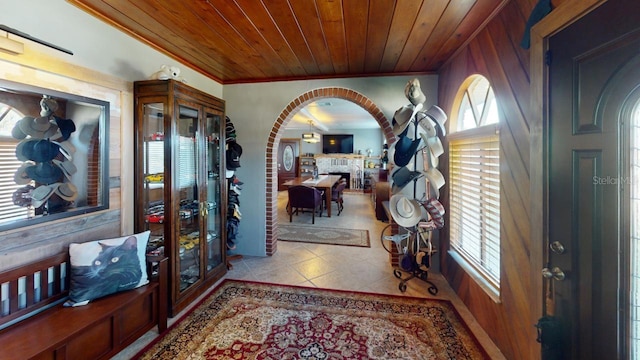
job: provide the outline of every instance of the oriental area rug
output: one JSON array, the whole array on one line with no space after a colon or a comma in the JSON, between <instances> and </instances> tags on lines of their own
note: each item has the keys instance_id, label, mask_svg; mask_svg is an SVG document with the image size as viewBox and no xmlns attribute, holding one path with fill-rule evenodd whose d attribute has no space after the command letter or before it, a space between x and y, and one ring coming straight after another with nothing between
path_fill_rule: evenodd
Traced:
<instances>
[{"instance_id":1,"label":"oriental area rug","mask_svg":"<svg viewBox=\"0 0 640 360\"><path fill-rule=\"evenodd\" d=\"M188 313L135 357L141 359L266 359L274 360L297 359L488 359L487 355L459 317L451 303L447 300L429 299L342 291L231 280L225 280Z\"/></svg>"},{"instance_id":2,"label":"oriental area rug","mask_svg":"<svg viewBox=\"0 0 640 360\"><path fill-rule=\"evenodd\" d=\"M286 225L280 224L278 227L278 240L285 241L301 242L323 244L353 246L366 247L370 247L370 243L368 230L359 230L334 228L318 227L314 225Z\"/></svg>"}]
</instances>

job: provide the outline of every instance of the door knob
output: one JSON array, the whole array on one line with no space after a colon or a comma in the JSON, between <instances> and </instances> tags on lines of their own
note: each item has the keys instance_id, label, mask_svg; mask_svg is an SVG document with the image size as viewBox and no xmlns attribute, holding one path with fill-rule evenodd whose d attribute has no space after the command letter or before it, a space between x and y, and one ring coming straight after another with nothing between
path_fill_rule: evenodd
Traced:
<instances>
[{"instance_id":1,"label":"door knob","mask_svg":"<svg viewBox=\"0 0 640 360\"><path fill-rule=\"evenodd\" d=\"M564 253L565 249L562 243L558 241L553 241L549 246L551 250L555 253L560 254Z\"/></svg>"},{"instance_id":2,"label":"door knob","mask_svg":"<svg viewBox=\"0 0 640 360\"><path fill-rule=\"evenodd\" d=\"M546 267L542 269L542 276L547 279L551 279L552 278L556 280L561 281L565 279L565 274L559 267L555 267L551 269L550 269Z\"/></svg>"}]
</instances>

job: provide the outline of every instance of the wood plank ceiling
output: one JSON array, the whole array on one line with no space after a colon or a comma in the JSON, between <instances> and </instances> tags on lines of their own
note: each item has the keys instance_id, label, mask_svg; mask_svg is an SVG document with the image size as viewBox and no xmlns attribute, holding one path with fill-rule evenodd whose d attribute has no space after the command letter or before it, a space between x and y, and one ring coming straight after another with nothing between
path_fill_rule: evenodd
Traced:
<instances>
[{"instance_id":1,"label":"wood plank ceiling","mask_svg":"<svg viewBox=\"0 0 640 360\"><path fill-rule=\"evenodd\" d=\"M182 63L223 84L339 77L372 76L435 72L477 34L508 0L184 0L67 0L75 5L137 38Z\"/></svg>"}]
</instances>

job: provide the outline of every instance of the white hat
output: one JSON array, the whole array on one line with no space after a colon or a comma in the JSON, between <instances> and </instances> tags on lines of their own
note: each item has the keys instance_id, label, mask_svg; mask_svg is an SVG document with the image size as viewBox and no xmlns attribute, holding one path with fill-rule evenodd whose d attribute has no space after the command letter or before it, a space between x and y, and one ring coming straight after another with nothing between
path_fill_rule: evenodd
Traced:
<instances>
[{"instance_id":1,"label":"white hat","mask_svg":"<svg viewBox=\"0 0 640 360\"><path fill-rule=\"evenodd\" d=\"M397 109L394 115L392 123L394 135L399 136L404 133L408 126L411 121L412 116L413 112L413 107L409 105L406 105L398 109Z\"/></svg>"},{"instance_id":2,"label":"white hat","mask_svg":"<svg viewBox=\"0 0 640 360\"><path fill-rule=\"evenodd\" d=\"M68 180L72 180L72 175L76 173L77 172L77 168L73 162L71 161L60 161L56 159L55 158L52 162L60 168Z\"/></svg>"},{"instance_id":3,"label":"white hat","mask_svg":"<svg viewBox=\"0 0 640 360\"><path fill-rule=\"evenodd\" d=\"M439 189L443 187L445 183L444 175L436 168L432 168L425 171L425 175L430 183L432 193L429 197L439 199Z\"/></svg>"},{"instance_id":4,"label":"white hat","mask_svg":"<svg viewBox=\"0 0 640 360\"><path fill-rule=\"evenodd\" d=\"M72 201L76 200L78 196L78 192L77 188L73 183L69 182L63 182L65 183L61 183L56 187L55 192L59 197L67 201Z\"/></svg>"},{"instance_id":5,"label":"white hat","mask_svg":"<svg viewBox=\"0 0 640 360\"><path fill-rule=\"evenodd\" d=\"M444 149L442 144L438 136L428 137L424 132L419 135L422 137L423 143L427 146L429 154L427 154L430 158L430 163L431 167L438 167L438 157L444 153Z\"/></svg>"},{"instance_id":6,"label":"white hat","mask_svg":"<svg viewBox=\"0 0 640 360\"><path fill-rule=\"evenodd\" d=\"M391 197L389 203L389 209L394 220L399 225L405 227L410 227L414 226L420 222L422 216L420 203L416 200L407 198L404 194L396 194Z\"/></svg>"},{"instance_id":7,"label":"white hat","mask_svg":"<svg viewBox=\"0 0 640 360\"><path fill-rule=\"evenodd\" d=\"M416 78L408 81L405 87L405 95L410 102L414 105L422 104L426 101L426 97L424 93L423 93L421 89L419 80Z\"/></svg>"},{"instance_id":8,"label":"white hat","mask_svg":"<svg viewBox=\"0 0 640 360\"><path fill-rule=\"evenodd\" d=\"M437 136L437 131L435 127L434 121L425 111L421 111L420 113L419 111L418 122L419 124L426 132L427 137L431 138Z\"/></svg>"},{"instance_id":9,"label":"white hat","mask_svg":"<svg viewBox=\"0 0 640 360\"><path fill-rule=\"evenodd\" d=\"M32 195L32 200L31 204L36 208L38 208L48 201L51 196L54 192L58 185L58 182L50 185L42 185L37 188L32 192L31 197Z\"/></svg>"},{"instance_id":10,"label":"white hat","mask_svg":"<svg viewBox=\"0 0 640 360\"><path fill-rule=\"evenodd\" d=\"M29 184L32 180L29 176L26 171L27 168L35 165L35 163L28 161L26 161L18 168L14 176L14 182L19 185L22 185Z\"/></svg>"},{"instance_id":11,"label":"white hat","mask_svg":"<svg viewBox=\"0 0 640 360\"><path fill-rule=\"evenodd\" d=\"M445 112L439 107L435 105L432 105L425 113L427 116L436 121L436 122L439 126L441 130L442 136L446 136L446 128L445 130L444 124L447 120L447 116Z\"/></svg>"}]
</instances>

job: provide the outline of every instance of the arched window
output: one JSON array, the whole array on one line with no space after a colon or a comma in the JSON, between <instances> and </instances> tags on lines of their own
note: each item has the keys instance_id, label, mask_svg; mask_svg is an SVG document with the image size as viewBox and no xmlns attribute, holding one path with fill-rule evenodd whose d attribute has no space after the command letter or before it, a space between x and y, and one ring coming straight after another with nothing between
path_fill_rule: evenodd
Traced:
<instances>
[{"instance_id":1,"label":"arched window","mask_svg":"<svg viewBox=\"0 0 640 360\"><path fill-rule=\"evenodd\" d=\"M459 90L454 103L451 131L449 138L449 148L450 162L449 166L450 212L450 240L453 257L485 288L491 289L494 294L499 294L500 282L500 167L499 155L500 151L498 131L499 127L498 108L493 90L488 80L480 75L473 75L465 80Z\"/></svg>"}]
</instances>

